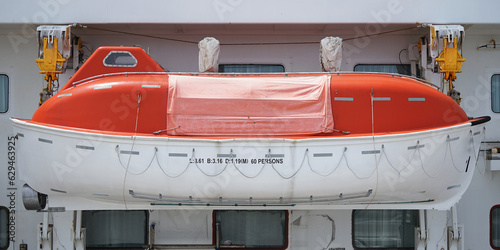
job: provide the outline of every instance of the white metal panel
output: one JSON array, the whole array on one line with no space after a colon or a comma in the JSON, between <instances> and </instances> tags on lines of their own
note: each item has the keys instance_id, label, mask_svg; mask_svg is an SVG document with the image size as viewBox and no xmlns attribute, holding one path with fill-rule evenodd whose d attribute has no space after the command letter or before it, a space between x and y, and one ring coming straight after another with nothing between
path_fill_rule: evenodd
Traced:
<instances>
[{"instance_id":1,"label":"white metal panel","mask_svg":"<svg viewBox=\"0 0 500 250\"><path fill-rule=\"evenodd\" d=\"M389 0L377 1L366 0L350 1L334 1L320 0L312 2L296 0L292 1L282 0L275 1L255 0L219 0L209 1L197 0L183 1L179 0L173 1L145 0L139 3L133 0L115 1L102 1L98 0L82 1L56 0L42 0L40 1L10 1L2 3L0 11L0 23L38 23L42 24L63 23L414 23L418 22L441 23L495 23L499 21L497 11L500 6L500 2L492 0L482 1L480 5L473 1L434 1L430 0L412 1Z\"/></svg>"}]
</instances>

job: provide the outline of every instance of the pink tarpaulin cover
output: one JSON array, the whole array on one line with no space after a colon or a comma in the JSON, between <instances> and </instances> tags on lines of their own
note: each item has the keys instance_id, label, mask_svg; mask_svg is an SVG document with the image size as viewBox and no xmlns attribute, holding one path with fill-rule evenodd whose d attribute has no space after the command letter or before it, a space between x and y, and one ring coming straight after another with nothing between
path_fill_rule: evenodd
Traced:
<instances>
[{"instance_id":1,"label":"pink tarpaulin cover","mask_svg":"<svg viewBox=\"0 0 500 250\"><path fill-rule=\"evenodd\" d=\"M328 128L333 128L333 121L330 94L330 75L312 76L272 77L216 77L202 76L177 76L169 75L169 82L167 112L167 126L169 135L294 135L307 135L333 132Z\"/></svg>"}]
</instances>

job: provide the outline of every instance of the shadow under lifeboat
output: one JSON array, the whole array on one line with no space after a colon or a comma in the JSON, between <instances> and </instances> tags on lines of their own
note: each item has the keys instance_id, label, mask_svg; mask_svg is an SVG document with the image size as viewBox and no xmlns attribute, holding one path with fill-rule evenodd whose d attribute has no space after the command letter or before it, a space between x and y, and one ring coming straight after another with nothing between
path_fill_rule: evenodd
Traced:
<instances>
[{"instance_id":1,"label":"shadow under lifeboat","mask_svg":"<svg viewBox=\"0 0 500 250\"><path fill-rule=\"evenodd\" d=\"M478 157L480 143L484 136L484 124L490 117L470 119L456 102L426 82L401 75L365 73L197 74L181 74L167 73L139 47L102 47L97 50L61 90L38 109L31 120L11 119L19 140L17 151L21 178L39 194L49 195L49 207L63 207L67 209L177 209L181 206L188 207L255 209L276 207L297 208L365 208L448 209L459 200L471 181Z\"/></svg>"}]
</instances>

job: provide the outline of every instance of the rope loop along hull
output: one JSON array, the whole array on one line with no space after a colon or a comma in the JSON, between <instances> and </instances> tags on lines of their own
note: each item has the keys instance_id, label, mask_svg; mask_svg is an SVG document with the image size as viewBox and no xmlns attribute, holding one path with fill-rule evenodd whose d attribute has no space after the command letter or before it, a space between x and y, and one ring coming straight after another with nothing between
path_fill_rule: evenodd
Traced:
<instances>
[{"instance_id":1,"label":"rope loop along hull","mask_svg":"<svg viewBox=\"0 0 500 250\"><path fill-rule=\"evenodd\" d=\"M188 208L236 207L244 209L286 206L290 209L319 208L326 209L379 208L424 209L447 209L459 200L471 181L478 158L479 147L484 135L483 123L486 117L454 126L410 133L372 136L346 137L326 137L295 139L261 138L207 139L111 135L42 125L16 119L12 120L19 139L18 153L21 176L34 189L49 196L49 206L70 209L172 209L181 206Z\"/></svg>"}]
</instances>

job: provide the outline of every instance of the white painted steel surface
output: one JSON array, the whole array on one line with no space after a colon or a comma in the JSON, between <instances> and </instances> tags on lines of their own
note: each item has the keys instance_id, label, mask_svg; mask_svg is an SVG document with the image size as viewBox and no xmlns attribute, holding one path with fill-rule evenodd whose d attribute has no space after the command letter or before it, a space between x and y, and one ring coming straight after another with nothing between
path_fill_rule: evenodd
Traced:
<instances>
[{"instance_id":1,"label":"white painted steel surface","mask_svg":"<svg viewBox=\"0 0 500 250\"><path fill-rule=\"evenodd\" d=\"M167 209L173 205L197 206L201 204L217 206L275 206L288 205L290 209L314 207L351 209L361 207L379 208L388 206L403 209L447 209L457 202L469 185L476 163L480 143L483 137L483 126L472 126L468 124L414 133L375 136L307 139L294 140L288 139L177 139L149 136L119 136L98 134L48 127L14 119L14 126L19 138L18 155L22 178L35 190L49 195L49 205L53 207L64 207L68 210L126 208L143 209L155 207Z\"/></svg>"}]
</instances>

